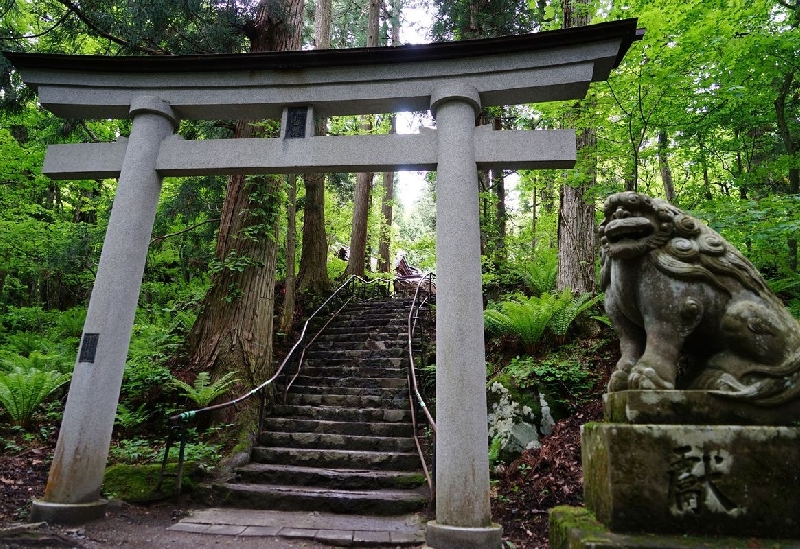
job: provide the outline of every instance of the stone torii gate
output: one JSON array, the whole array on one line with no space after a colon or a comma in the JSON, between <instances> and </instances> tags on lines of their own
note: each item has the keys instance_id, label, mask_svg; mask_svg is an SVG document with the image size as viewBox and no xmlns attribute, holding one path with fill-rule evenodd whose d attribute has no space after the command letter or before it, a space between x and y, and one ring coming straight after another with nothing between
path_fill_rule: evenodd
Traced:
<instances>
[{"instance_id":1,"label":"stone torii gate","mask_svg":"<svg viewBox=\"0 0 800 549\"><path fill-rule=\"evenodd\" d=\"M45 495L32 505L35 518L63 523L104 516L100 492L137 302L163 176L414 170L437 170L437 377L436 520L427 525L427 545L437 548L501 547L501 530L490 517L477 168L569 168L574 165L576 150L574 130L496 131L474 125L481 107L584 98L591 82L605 80L638 37L635 19L573 29L493 39L383 48L230 55L155 57L103 57L5 53L28 85L37 89L41 104L58 116L76 118L133 118L131 136L112 143L51 145L42 172L55 179L115 178L119 180ZM437 128L414 135L313 136L314 117L429 110L434 114ZM270 119L282 118L281 138L187 141L174 133L180 119Z\"/></svg>"}]
</instances>

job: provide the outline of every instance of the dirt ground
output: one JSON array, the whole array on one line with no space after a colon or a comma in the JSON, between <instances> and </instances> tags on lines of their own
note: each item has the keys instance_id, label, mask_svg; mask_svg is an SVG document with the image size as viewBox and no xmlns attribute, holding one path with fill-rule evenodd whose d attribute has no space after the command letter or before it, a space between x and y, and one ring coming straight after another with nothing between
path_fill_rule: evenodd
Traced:
<instances>
[{"instance_id":1,"label":"dirt ground","mask_svg":"<svg viewBox=\"0 0 800 549\"><path fill-rule=\"evenodd\" d=\"M26 522L30 500L42 496L47 478L53 447L50 443L12 455L0 456L0 548L46 547L97 548L105 547L198 549L233 546L244 549L298 548L315 549L327 546L307 541L293 541L275 538L249 538L170 532L165 529L184 517L193 504L178 505L172 500L145 506L114 502L103 521L92 522L79 527L48 527L14 530L13 525ZM575 505L582 502L582 479L579 425L602 417L602 405L597 401L579 409L570 417L558 423L552 435L544 439L541 449L525 452L519 459L495 472L492 499L493 519L504 526L504 539L518 549L548 549L548 510L554 506L566 504Z\"/></svg>"},{"instance_id":2,"label":"dirt ground","mask_svg":"<svg viewBox=\"0 0 800 549\"><path fill-rule=\"evenodd\" d=\"M12 549L34 547L88 549L118 547L142 549L159 548L182 549L199 549L233 547L244 549L276 549L291 548L320 549L327 546L308 541L294 541L272 537L251 538L217 535L206 535L166 531L167 527L176 522L186 514L187 510L170 503L161 503L144 507L115 502L104 520L91 522L75 527L53 527L45 526L29 529L14 529L8 524L0 528L0 549Z\"/></svg>"}]
</instances>

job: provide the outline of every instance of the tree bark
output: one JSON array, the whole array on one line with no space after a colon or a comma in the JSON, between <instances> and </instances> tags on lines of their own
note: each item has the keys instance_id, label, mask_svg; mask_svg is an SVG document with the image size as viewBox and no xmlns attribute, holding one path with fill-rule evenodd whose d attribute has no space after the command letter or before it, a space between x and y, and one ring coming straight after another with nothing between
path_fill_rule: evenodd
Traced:
<instances>
[{"instance_id":1,"label":"tree bark","mask_svg":"<svg viewBox=\"0 0 800 549\"><path fill-rule=\"evenodd\" d=\"M188 365L195 372L210 371L213 378L229 371L235 371L240 379L252 386L260 383L273 372L272 348L275 274L279 212L278 196L280 178L276 176L245 177L233 176L228 179L216 248L211 287L203 301L199 315L187 339L189 351ZM246 25L245 31L250 40L250 52L294 50L301 47L302 3L298 0L287 0L280 5L270 0L262 0L258 7L255 19ZM234 138L254 137L256 133L251 121L237 121Z\"/></svg>"},{"instance_id":2,"label":"tree bark","mask_svg":"<svg viewBox=\"0 0 800 549\"><path fill-rule=\"evenodd\" d=\"M506 194L504 177L501 169L495 169L491 171L491 179L496 198L495 211L496 224L494 238L494 262L498 266L506 261L505 242L507 231L507 222L508 216L506 206ZM500 116L496 116L493 121L493 128L496 132L502 129L502 120Z\"/></svg>"},{"instance_id":3,"label":"tree bark","mask_svg":"<svg viewBox=\"0 0 800 549\"><path fill-rule=\"evenodd\" d=\"M588 128L577 132L577 145L579 162L577 168L583 172L582 180L576 185L564 184L561 188L558 221L558 263L557 286L559 290L569 289L577 293L594 292L596 288L595 271L595 209L593 203L585 200L585 195L589 187L594 184L596 177L594 150L596 137L594 128ZM563 20L565 28L588 25L589 20L589 6L587 0L563 0Z\"/></svg>"},{"instance_id":4,"label":"tree bark","mask_svg":"<svg viewBox=\"0 0 800 549\"><path fill-rule=\"evenodd\" d=\"M663 130L658 132L658 158L661 177L665 192L665 197L668 202L674 203L676 199L676 194L672 174L668 160L668 134Z\"/></svg>"},{"instance_id":5,"label":"tree bark","mask_svg":"<svg viewBox=\"0 0 800 549\"><path fill-rule=\"evenodd\" d=\"M303 220L302 247L299 272L297 279L297 286L300 291L309 290L315 293L319 293L327 289L330 284L327 271L327 259L328 249L325 222L325 174L309 173L303 176L306 193ZM330 49L331 39L332 0L317 0L315 15L315 49ZM315 121L315 135L324 136L327 130L327 119L322 118Z\"/></svg>"},{"instance_id":6,"label":"tree bark","mask_svg":"<svg viewBox=\"0 0 800 549\"><path fill-rule=\"evenodd\" d=\"M288 189L287 204L287 225L286 248L286 264L285 291L280 323L279 324L279 331L283 333L290 333L295 310L295 268L296 234L296 192L297 178L296 174L291 174L286 176Z\"/></svg>"},{"instance_id":7,"label":"tree bark","mask_svg":"<svg viewBox=\"0 0 800 549\"><path fill-rule=\"evenodd\" d=\"M364 276L365 272L367 234L371 191L373 176L372 172L357 173L354 197L353 220L349 251L348 265L345 274L349 275ZM367 47L374 47L378 46L379 10L378 0L370 0L369 5L367 28ZM361 132L368 133L372 128L371 117L365 115L361 120Z\"/></svg>"},{"instance_id":8,"label":"tree bark","mask_svg":"<svg viewBox=\"0 0 800 549\"><path fill-rule=\"evenodd\" d=\"M363 277L365 273L366 255L366 246L370 201L370 196L373 176L371 172L357 174L354 196L353 218L349 254L348 265L345 273L347 276L354 275ZM362 130L366 126L371 128L371 124L368 122L362 125Z\"/></svg>"},{"instance_id":9,"label":"tree bark","mask_svg":"<svg viewBox=\"0 0 800 549\"><path fill-rule=\"evenodd\" d=\"M786 111L786 100L792 88L795 76L795 72L789 72L785 75L781 84L775 104L777 123L778 128L787 156L794 156L797 152L798 146L791 134L787 120ZM787 267L795 273L798 269L798 239L794 236L790 236L787 240ZM789 194L796 195L800 190L800 169L793 167L788 169L789 190Z\"/></svg>"},{"instance_id":10,"label":"tree bark","mask_svg":"<svg viewBox=\"0 0 800 549\"><path fill-rule=\"evenodd\" d=\"M384 191L381 205L382 221L379 242L379 258L378 271L388 273L392 271L394 261L391 255L391 243L393 219L394 180L395 172L384 172L382 178ZM399 2L392 2L391 26L391 46L399 45ZM391 121L390 134L396 134L396 114L391 114Z\"/></svg>"}]
</instances>

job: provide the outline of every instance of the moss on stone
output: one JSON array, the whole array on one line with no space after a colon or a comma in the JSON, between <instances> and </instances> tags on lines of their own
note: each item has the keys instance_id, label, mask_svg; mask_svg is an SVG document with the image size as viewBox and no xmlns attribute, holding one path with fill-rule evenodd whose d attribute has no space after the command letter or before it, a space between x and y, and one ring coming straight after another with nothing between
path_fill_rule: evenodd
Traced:
<instances>
[{"instance_id":1,"label":"moss on stone","mask_svg":"<svg viewBox=\"0 0 800 549\"><path fill-rule=\"evenodd\" d=\"M397 487L415 487L427 484L427 480L423 473L417 473L419 474L404 475L397 477L394 481Z\"/></svg>"},{"instance_id":2,"label":"moss on stone","mask_svg":"<svg viewBox=\"0 0 800 549\"><path fill-rule=\"evenodd\" d=\"M755 547L773 549L789 549L798 547L798 540L787 540L682 535L632 534L616 534L611 532L601 523L597 521L592 512L587 509L579 507L560 506L552 509L550 513L550 545L552 549L588 549L592 548L647 549L751 549Z\"/></svg>"},{"instance_id":3,"label":"moss on stone","mask_svg":"<svg viewBox=\"0 0 800 549\"><path fill-rule=\"evenodd\" d=\"M559 506L553 508L550 512L549 524L550 528L550 543L552 549L574 549L582 547L588 536L604 538L603 534L607 534L608 530L600 523L596 519L592 512L582 507Z\"/></svg>"},{"instance_id":4,"label":"moss on stone","mask_svg":"<svg viewBox=\"0 0 800 549\"><path fill-rule=\"evenodd\" d=\"M103 489L104 495L133 503L142 503L164 499L175 496L176 464L169 464L160 489L156 490L161 469L159 464L137 465L118 464L107 468L104 476ZM182 477L182 493L188 493L197 485L194 479L200 472L199 465L185 462Z\"/></svg>"}]
</instances>

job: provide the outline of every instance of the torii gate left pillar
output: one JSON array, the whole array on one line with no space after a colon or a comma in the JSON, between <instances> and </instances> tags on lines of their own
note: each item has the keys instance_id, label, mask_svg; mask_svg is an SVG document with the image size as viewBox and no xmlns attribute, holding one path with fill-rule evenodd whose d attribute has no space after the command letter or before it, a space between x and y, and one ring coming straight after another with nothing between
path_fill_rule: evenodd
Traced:
<instances>
[{"instance_id":1,"label":"torii gate left pillar","mask_svg":"<svg viewBox=\"0 0 800 549\"><path fill-rule=\"evenodd\" d=\"M85 322L81 347L74 370L53 462L44 498L33 503L32 520L75 522L104 516L105 506L100 493L137 304L163 178L156 172L156 161L162 140L174 133L178 120L168 103L154 96L139 96L131 103L130 112L133 123L124 158Z\"/></svg>"},{"instance_id":2,"label":"torii gate left pillar","mask_svg":"<svg viewBox=\"0 0 800 549\"><path fill-rule=\"evenodd\" d=\"M162 176L411 170L437 170L437 519L428 525L427 544L437 549L500 548L500 526L490 523L488 445L476 168L570 168L575 162L575 135L571 130L529 131L493 131L474 127L480 107L583 98L591 82L605 79L637 37L635 19L592 26L525 36L422 46L199 57L104 58L6 53L29 85L37 86L41 104L60 116L79 118L134 118L132 134L128 142L50 146L42 172L57 179L119 177L119 183L45 498L34 503L33 515L56 523L103 516L99 495L132 324ZM320 116L378 113L432 109L438 129L415 135L388 135L189 141L171 135L178 119L283 119L285 131L289 107L307 107L306 128L314 111Z\"/></svg>"}]
</instances>

